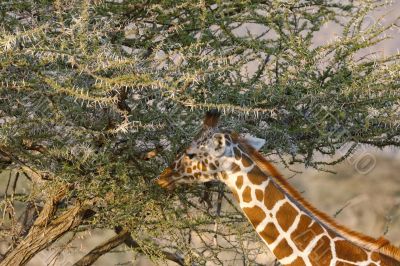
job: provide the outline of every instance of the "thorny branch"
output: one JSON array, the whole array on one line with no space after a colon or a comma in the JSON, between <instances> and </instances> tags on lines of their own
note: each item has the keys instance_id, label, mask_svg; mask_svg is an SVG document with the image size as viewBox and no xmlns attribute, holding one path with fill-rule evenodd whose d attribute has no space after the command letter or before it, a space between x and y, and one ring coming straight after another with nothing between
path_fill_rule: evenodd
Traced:
<instances>
[{"instance_id":1,"label":"thorny branch","mask_svg":"<svg viewBox=\"0 0 400 266\"><path fill-rule=\"evenodd\" d=\"M236 211L229 215L221 211L221 202L217 208L218 224L210 213L213 202L209 188L204 192L201 204L197 204L198 194L188 190L179 192L188 200L174 201L176 194L167 197L150 182L172 158L178 148L198 131L197 119L204 109L217 108L227 114L225 126L241 132L245 131L268 140L263 152L277 153L287 168L292 163L306 164L315 168L338 163L351 154L352 149L333 162L315 162L317 152L333 155L342 144L352 141L382 147L399 145L398 66L399 54L382 58L364 56L354 62L358 52L376 44L385 32L375 26L361 30L340 20L366 22L366 11L380 6L353 1L344 4L339 1L306 1L302 4L277 1L253 1L249 4L238 1L224 1L213 4L207 1L149 1L137 4L132 1L78 1L64 6L61 1L40 1L26 0L23 5L14 5L1 1L0 32L0 170L14 167L29 178L33 187L40 183L53 192L61 182L75 187L62 199L48 197L43 209L39 206L43 196L14 194L14 199L27 204L21 217L9 216L22 228L13 232L16 246L0 259L24 263L37 252L66 232L80 230L79 225L90 212L93 197L100 200L95 223L85 224L85 229L113 227L122 224L134 235L144 238L133 240L130 236L107 240L85 258L90 261L121 241L140 252L147 253L138 243L160 238L160 246L150 244L149 256L167 248L182 249L184 254L194 254L197 248L190 232L214 236L231 236L240 234L235 225L245 220L226 194L218 194L218 202L222 198ZM162 255L182 265L190 259L200 264L223 263L217 254L224 249L206 240L202 242L203 251L188 259L165 251ZM331 43L313 46L313 39L327 22L336 22L346 28L347 36L340 36ZM232 250L250 264L249 251L259 252L248 247L236 248L232 245ZM8 196L13 184L11 178L1 203L14 213L14 207ZM247 24L258 25L261 34L253 33ZM243 243L252 238L247 230L240 238ZM348 136L338 134L341 128L348 129ZM28 256L23 261L17 261L21 254ZM286 155L292 156L292 160L285 162ZM186 243L177 248L176 242ZM30 244L38 244L36 251Z\"/></svg>"},{"instance_id":2,"label":"thorny branch","mask_svg":"<svg viewBox=\"0 0 400 266\"><path fill-rule=\"evenodd\" d=\"M178 264L179 265L183 266L185 265L184 260L182 257L176 254L170 252L162 251L162 253L166 259L174 262ZM129 235L125 238L124 239L124 243L129 247L135 249L140 252L141 252L141 250L139 244ZM120 234L120 233L124 231L125 230L121 228L123 227L116 227L115 229L116 233Z\"/></svg>"},{"instance_id":3,"label":"thorny branch","mask_svg":"<svg viewBox=\"0 0 400 266\"><path fill-rule=\"evenodd\" d=\"M121 227L116 227L115 229L116 235L100 244L93 249L73 265L76 266L84 266L91 265L101 256L107 253L116 247L122 244L126 244L130 248L134 249L138 252L142 252L142 251L138 243L134 240L132 238L128 230L124 229ZM184 266L184 259L178 255L170 252L163 251L162 252L166 259L174 262L180 265Z\"/></svg>"}]
</instances>

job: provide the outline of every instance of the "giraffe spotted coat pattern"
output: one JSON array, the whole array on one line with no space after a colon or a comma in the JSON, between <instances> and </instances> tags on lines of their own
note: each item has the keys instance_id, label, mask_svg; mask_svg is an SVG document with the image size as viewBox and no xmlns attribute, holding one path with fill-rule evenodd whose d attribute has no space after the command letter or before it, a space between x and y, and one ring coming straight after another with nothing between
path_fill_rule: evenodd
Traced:
<instances>
[{"instance_id":1,"label":"giraffe spotted coat pattern","mask_svg":"<svg viewBox=\"0 0 400 266\"><path fill-rule=\"evenodd\" d=\"M266 141L246 135L240 135L232 132L220 130L217 126L219 115L215 110L206 114L202 130L199 135L183 153L179 155L172 165L164 170L156 181L160 186L170 189L181 183L192 183L219 180L225 183L231 190L248 219L258 234L282 265L312 265L321 266L336 265L340 266L351 265L370 266L374 265L389 266L400 265L400 249L390 244L388 240L382 238L376 239L351 230L338 224L331 218L316 209L297 192L258 151Z\"/></svg>"}]
</instances>

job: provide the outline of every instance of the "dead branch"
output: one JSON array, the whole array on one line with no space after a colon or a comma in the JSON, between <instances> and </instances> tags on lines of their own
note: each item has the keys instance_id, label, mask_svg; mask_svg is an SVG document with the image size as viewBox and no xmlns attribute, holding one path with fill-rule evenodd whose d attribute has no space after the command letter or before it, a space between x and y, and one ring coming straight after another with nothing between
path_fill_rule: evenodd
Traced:
<instances>
[{"instance_id":1,"label":"dead branch","mask_svg":"<svg viewBox=\"0 0 400 266\"><path fill-rule=\"evenodd\" d=\"M124 242L130 235L130 234L127 230L123 230L120 232L115 236L111 238L97 246L93 249L87 254L74 264L74 266L82 266L91 265L101 256L107 253Z\"/></svg>"},{"instance_id":2,"label":"dead branch","mask_svg":"<svg viewBox=\"0 0 400 266\"><path fill-rule=\"evenodd\" d=\"M74 266L86 266L91 265L101 256L107 253L116 247L123 243L139 252L143 252L142 251L138 243L134 240L132 238L129 232L121 227L116 227L114 231L118 234L97 246L93 249L87 254L74 264ZM176 254L170 252L162 251L162 252L166 259L174 262L180 265L184 266L184 259L180 256Z\"/></svg>"},{"instance_id":3,"label":"dead branch","mask_svg":"<svg viewBox=\"0 0 400 266\"><path fill-rule=\"evenodd\" d=\"M164 255L165 259L172 261L178 264L179 265L184 266L185 264L184 260L180 255L165 251L162 251L163 255ZM136 249L138 252L142 252L142 251L138 243L132 238L130 234L127 234L129 235L125 238L124 242L128 247ZM119 234L121 232L125 230L121 227L116 227L115 230L115 232Z\"/></svg>"},{"instance_id":4,"label":"dead branch","mask_svg":"<svg viewBox=\"0 0 400 266\"><path fill-rule=\"evenodd\" d=\"M9 166L12 162L12 161L9 155L4 151L3 152L1 145L0 147L0 170L2 170Z\"/></svg>"},{"instance_id":5,"label":"dead branch","mask_svg":"<svg viewBox=\"0 0 400 266\"><path fill-rule=\"evenodd\" d=\"M84 218L86 211L92 204L92 202L81 202L77 201L72 207L61 213L58 217L54 218L57 208L58 203L63 199L66 194L67 190L66 188L62 188L52 197L44 205L43 209L34 223L25 239L20 242L14 249L7 252L4 259L0 262L0 266L13 265L24 265L36 254L49 246L67 232L76 227L81 223Z\"/></svg>"}]
</instances>

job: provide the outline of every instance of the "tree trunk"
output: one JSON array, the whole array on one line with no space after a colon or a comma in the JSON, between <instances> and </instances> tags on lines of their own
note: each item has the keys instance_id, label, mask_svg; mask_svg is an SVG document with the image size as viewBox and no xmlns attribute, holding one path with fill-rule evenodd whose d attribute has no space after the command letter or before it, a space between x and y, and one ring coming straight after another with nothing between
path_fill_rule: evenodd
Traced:
<instances>
[{"instance_id":1,"label":"tree trunk","mask_svg":"<svg viewBox=\"0 0 400 266\"><path fill-rule=\"evenodd\" d=\"M4 259L0 262L0 266L19 265L24 265L35 255L49 246L67 232L76 227L82 222L86 211L91 204L88 202L83 203L78 202L69 209L66 210L57 217L57 218L52 219L57 209L57 205L64 196L66 190L62 188L57 195L48 200L39 216L29 231L28 235L12 250L7 253Z\"/></svg>"}]
</instances>

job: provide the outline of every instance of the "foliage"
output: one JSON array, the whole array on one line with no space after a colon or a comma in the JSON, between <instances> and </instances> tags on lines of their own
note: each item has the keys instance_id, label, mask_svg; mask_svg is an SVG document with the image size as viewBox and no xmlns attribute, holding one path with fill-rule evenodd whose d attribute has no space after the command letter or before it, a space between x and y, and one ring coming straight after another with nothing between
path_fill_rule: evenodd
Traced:
<instances>
[{"instance_id":1,"label":"foliage","mask_svg":"<svg viewBox=\"0 0 400 266\"><path fill-rule=\"evenodd\" d=\"M77 200L95 199L94 216L84 222L85 229L121 226L129 230L144 252L152 258L166 257L161 251L167 249L183 255L186 263L211 261L222 264L219 254L225 249L212 242L214 220L219 222L218 238L230 240L228 247L248 264L259 251L256 247L245 244L255 237L241 214L232 207L220 213L200 202L205 189L201 186L176 191L172 194L161 191L152 181L172 158L179 148L196 134L204 110L215 107L227 114L223 119L226 127L268 139L264 153L280 155L284 163L303 163L315 167L332 163L316 161L315 153L333 155L345 143L366 143L378 146L399 145L399 79L400 75L399 54L386 57L365 53L366 49L387 38L397 22L384 26L377 21L365 27L369 12L383 5L368 1L251 1L156 1L146 0L102 1L77 0L33 1L3 0L0 7L0 169L15 169L35 183L34 174L40 180L21 201L39 203L61 186L71 187L63 202L64 209ZM327 44L314 45L315 34L323 31L324 25L340 26L343 34ZM197 247L189 245L191 236L206 237ZM3 196L2 209L7 210L10 200ZM13 235L14 245L21 241L21 235ZM344 153L343 158L352 153L351 149ZM212 186L206 190L216 191L218 187Z\"/></svg>"}]
</instances>

